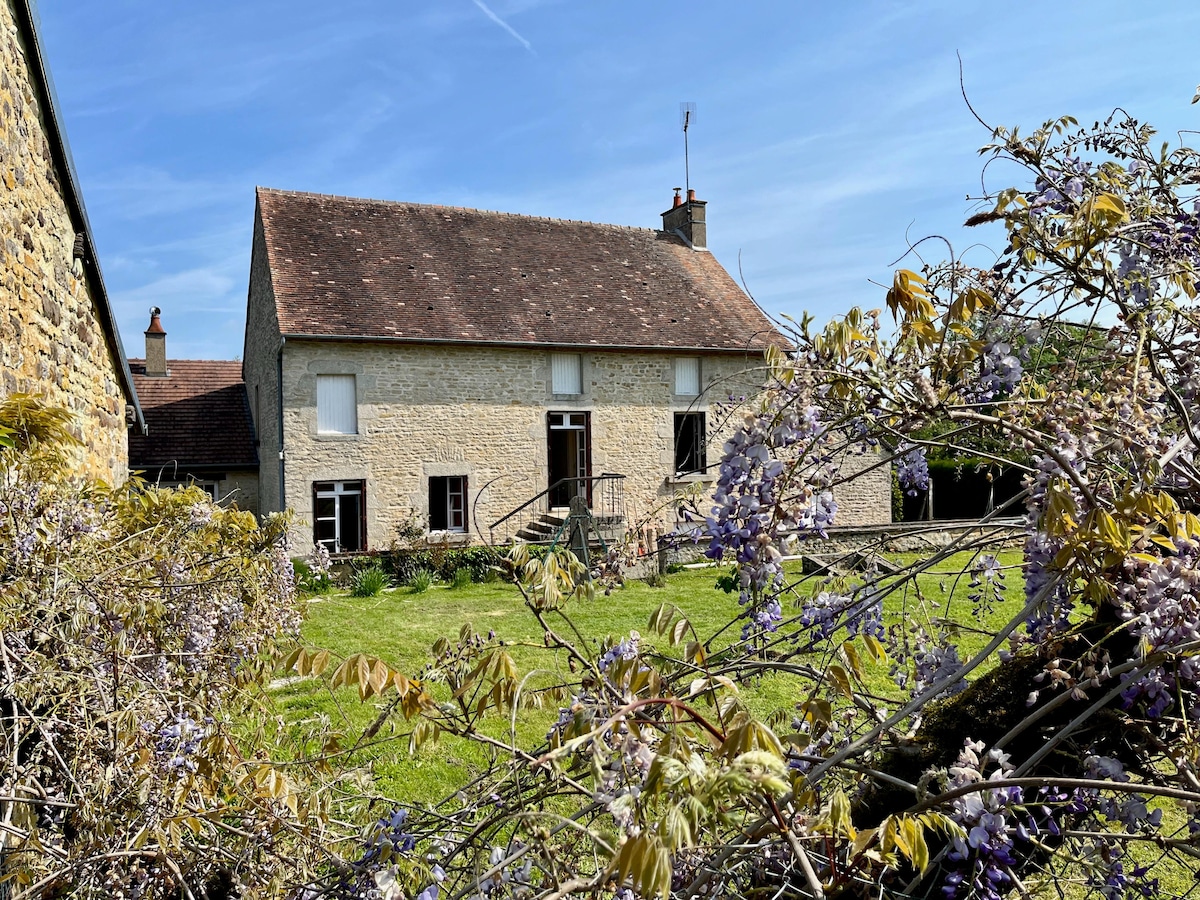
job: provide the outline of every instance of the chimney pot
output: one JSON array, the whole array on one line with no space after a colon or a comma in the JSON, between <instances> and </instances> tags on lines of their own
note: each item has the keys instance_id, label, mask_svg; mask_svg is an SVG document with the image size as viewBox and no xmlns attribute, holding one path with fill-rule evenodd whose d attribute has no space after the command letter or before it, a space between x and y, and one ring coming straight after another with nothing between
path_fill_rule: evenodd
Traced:
<instances>
[{"instance_id":1,"label":"chimney pot","mask_svg":"<svg viewBox=\"0 0 1200 900\"><path fill-rule=\"evenodd\" d=\"M161 309L157 307L151 307L150 310L151 321L146 333L149 334L165 334L166 332L162 327L160 319Z\"/></svg>"},{"instance_id":2,"label":"chimney pot","mask_svg":"<svg viewBox=\"0 0 1200 900\"><path fill-rule=\"evenodd\" d=\"M688 189L686 202L680 196L681 188L675 188L675 194L672 208L662 214L664 232L682 237L694 250L706 250L706 201L697 200L693 189Z\"/></svg>"}]
</instances>

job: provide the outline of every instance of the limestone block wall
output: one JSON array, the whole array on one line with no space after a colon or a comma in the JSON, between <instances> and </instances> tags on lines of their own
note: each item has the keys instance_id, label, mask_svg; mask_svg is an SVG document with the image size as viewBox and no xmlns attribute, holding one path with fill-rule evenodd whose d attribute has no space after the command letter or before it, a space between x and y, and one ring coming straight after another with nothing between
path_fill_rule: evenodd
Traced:
<instances>
[{"instance_id":1,"label":"limestone block wall","mask_svg":"<svg viewBox=\"0 0 1200 900\"><path fill-rule=\"evenodd\" d=\"M840 478L848 479L834 486L833 493L839 507L834 520L834 525L849 527L886 524L891 522L891 463L886 461L886 456L876 451L864 453L854 446L838 455Z\"/></svg>"},{"instance_id":2,"label":"limestone block wall","mask_svg":"<svg viewBox=\"0 0 1200 900\"><path fill-rule=\"evenodd\" d=\"M43 396L49 403L70 409L76 414L76 433L84 443L77 456L81 473L115 483L125 480L127 470L125 400L117 375L119 364L99 322L81 263L73 261L75 230L63 193L64 185L53 164L44 118L33 86L11 0L0 0L0 252L3 257L0 290L0 395L22 392Z\"/></svg>"},{"instance_id":3,"label":"limestone block wall","mask_svg":"<svg viewBox=\"0 0 1200 900\"><path fill-rule=\"evenodd\" d=\"M282 511L285 507L281 491L279 455L282 447L279 426L278 359L280 336L261 220L256 213L252 247L251 270L243 360L243 375L259 448L260 466L257 491L260 512Z\"/></svg>"},{"instance_id":4,"label":"limestone block wall","mask_svg":"<svg viewBox=\"0 0 1200 900\"><path fill-rule=\"evenodd\" d=\"M709 463L715 463L729 429L719 418L716 403L751 393L763 376L755 360L742 355L705 355L701 362L702 384L709 386L702 398L674 396L674 356L664 353L582 352L583 394L567 397L552 395L550 351L542 348L503 348L366 343L288 341L284 346L283 401L286 505L298 512L294 540L299 549L311 544L312 486L314 481L365 480L368 546L385 549L395 537L397 526L410 519L428 523L430 477L467 475L469 532L486 541L488 524L548 487L547 415L550 411L590 413L593 476L607 471L625 475L625 506L630 520L651 515L664 524L674 520L669 501L683 484L674 478L674 412L705 411L708 419ZM316 377L329 374L355 375L359 433L352 435L317 434ZM262 509L269 510L266 485L271 449L264 439Z\"/></svg>"},{"instance_id":5,"label":"limestone block wall","mask_svg":"<svg viewBox=\"0 0 1200 900\"><path fill-rule=\"evenodd\" d=\"M240 472L231 470L225 473L225 477L217 481L217 492L218 500L227 504L235 504L238 508L258 515L260 511L259 496L259 481L258 474L254 472Z\"/></svg>"}]
</instances>

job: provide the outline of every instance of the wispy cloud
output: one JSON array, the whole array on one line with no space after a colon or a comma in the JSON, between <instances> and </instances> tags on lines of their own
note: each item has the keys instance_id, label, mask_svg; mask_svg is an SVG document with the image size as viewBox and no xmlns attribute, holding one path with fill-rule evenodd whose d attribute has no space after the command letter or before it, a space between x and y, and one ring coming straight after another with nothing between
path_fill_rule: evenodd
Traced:
<instances>
[{"instance_id":1,"label":"wispy cloud","mask_svg":"<svg viewBox=\"0 0 1200 900\"><path fill-rule=\"evenodd\" d=\"M536 54L531 43L487 6L482 0L473 0L476 6L490 19L506 31L526 48L531 53Z\"/></svg>"}]
</instances>

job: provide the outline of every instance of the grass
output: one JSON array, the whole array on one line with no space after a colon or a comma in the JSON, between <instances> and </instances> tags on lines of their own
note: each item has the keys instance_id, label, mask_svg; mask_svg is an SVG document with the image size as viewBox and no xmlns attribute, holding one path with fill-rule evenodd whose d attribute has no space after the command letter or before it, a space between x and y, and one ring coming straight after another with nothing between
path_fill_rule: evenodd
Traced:
<instances>
[{"instance_id":1,"label":"grass","mask_svg":"<svg viewBox=\"0 0 1200 900\"><path fill-rule=\"evenodd\" d=\"M366 568L355 571L352 576L351 583L351 595L357 598L368 598L377 596L387 587L388 581L387 577L383 570L377 564Z\"/></svg>"},{"instance_id":2,"label":"grass","mask_svg":"<svg viewBox=\"0 0 1200 900\"><path fill-rule=\"evenodd\" d=\"M420 569L412 574L408 581L407 585L411 594L420 594L426 592L432 586L434 579L432 573L424 569Z\"/></svg>"},{"instance_id":3,"label":"grass","mask_svg":"<svg viewBox=\"0 0 1200 900\"><path fill-rule=\"evenodd\" d=\"M544 683L566 667L564 658L546 649L541 629L514 586L502 583L432 585L420 593L402 587L364 598L341 593L314 599L302 631L306 646L326 648L339 657L361 652L380 657L405 674L418 675L431 658L433 643L444 636L454 641L464 625L484 636L492 631L504 640L521 676L536 672L531 683ZM569 606L570 623L553 613L549 625L565 634L584 634L593 653L607 636L617 640L635 630L649 643L648 620L661 603L680 607L702 639L717 633L739 614L737 596L715 589L716 578L728 569L700 568L670 574L661 588L634 581L610 594ZM357 761L371 769L380 792L416 804L431 803L451 794L491 762L488 752L475 743L446 737L409 755L406 724L391 721L369 749L360 752ZM953 570L968 563L965 553L946 562L937 572L920 576L897 587L885 602L886 621L897 626L924 620L931 628L938 616L959 624L965 654L986 642L982 629L1004 622L1021 599L1019 571L1007 575L1006 602L981 623L967 598L967 579L953 580ZM289 720L319 719L352 739L377 717L380 703L361 704L351 688L331 693L322 681L291 682L276 690L276 701ZM790 674L766 673L745 689L744 697L752 712L763 717L781 711L785 720L810 686ZM514 726L516 740L526 747L538 744L557 715L555 710L522 709L515 723L496 721L493 736L502 737ZM871 664L864 652L868 690L882 695L897 691L885 665ZM726 646L740 634L740 624L726 629L714 646ZM799 586L799 595L809 596L817 585L811 580ZM1004 564L1016 567L1017 553L1001 554ZM670 652L665 639L655 637L652 642L662 651ZM834 657L810 659L818 667Z\"/></svg>"},{"instance_id":4,"label":"grass","mask_svg":"<svg viewBox=\"0 0 1200 900\"><path fill-rule=\"evenodd\" d=\"M525 607L516 587L502 583L470 583L456 576L452 585L433 584L419 594L404 586L365 599L341 593L313 599L303 630L305 644L343 656L359 652L381 657L401 671L415 675L430 661L432 643L444 636L453 640L465 624L482 635L494 630L505 642L522 676L534 670L558 672L566 663L545 648L540 627ZM885 625L898 629L951 627L964 660L977 652L1024 603L1018 551L998 553L1004 576L1001 600L988 610L972 602L969 576L961 573L972 562L969 554L959 554L914 579L886 579ZM617 639L637 629L649 643L648 619L661 603L679 606L703 638L717 632L738 614L737 597L715 589L715 580L728 569L702 568L672 573L661 588L634 581L608 595L569 606L570 619L595 650L607 635ZM481 745L446 736L409 754L406 723L399 719L381 733L380 740L357 754L355 761L371 772L377 793L415 805L434 804L458 790L493 761ZM321 681L288 682L274 691L279 708L290 720L317 719L353 738L377 717L381 703L361 704L352 688L330 692ZM770 673L744 687L743 697L754 714L765 717L780 710L786 720L811 685L787 674ZM511 727L520 746L537 746L556 717L556 710L522 709L514 723L495 721L491 735L506 738ZM868 692L895 697L897 689L884 664L874 664L862 653ZM1191 870L1169 862L1158 870L1164 892L1183 894L1191 883ZM1149 863L1157 853L1152 845L1137 845L1132 858ZM1163 803L1168 822L1183 821L1176 803ZM817 668L838 660L832 652L807 660ZM550 625L566 634L571 630L562 618L552 615ZM807 597L820 585L812 580L801 585L798 593ZM725 646L739 635L740 624L726 631ZM915 554L892 557L902 565L916 561ZM1083 895L1077 886L1067 886L1067 897ZM665 651L665 640L653 639ZM1045 886L1036 895L1049 896Z\"/></svg>"},{"instance_id":5,"label":"grass","mask_svg":"<svg viewBox=\"0 0 1200 900\"><path fill-rule=\"evenodd\" d=\"M555 671L566 663L546 650L539 625L529 613L515 587L501 583L486 583L458 589L436 584L418 595L404 589L389 591L367 601L343 594L314 601L302 632L306 645L325 648L342 657L358 651L385 659L398 670L415 676L431 660L433 643L444 636L453 640L465 625L484 635L494 630L504 641L522 676L534 670ZM389 738L362 756L362 763L371 764L380 792L420 805L447 797L491 761L481 746L447 736L409 756L403 721ZM605 636L624 636L631 630L645 631L649 616L661 601L699 608L699 631L713 630L737 612L737 600L712 590L715 574L711 570L672 577L670 588L654 589L636 582L610 595L576 605L569 612L577 630L593 637L592 650ZM293 720L326 715L335 727L351 737L375 719L380 704L361 704L352 690L344 689L333 694L314 681L293 682L275 692L285 715ZM537 744L557 715L554 711L522 710L517 726L517 739L524 744ZM552 627L572 631L562 618L552 615ZM704 605L694 602L698 592L712 597ZM504 723L497 723L497 737L505 731Z\"/></svg>"}]
</instances>

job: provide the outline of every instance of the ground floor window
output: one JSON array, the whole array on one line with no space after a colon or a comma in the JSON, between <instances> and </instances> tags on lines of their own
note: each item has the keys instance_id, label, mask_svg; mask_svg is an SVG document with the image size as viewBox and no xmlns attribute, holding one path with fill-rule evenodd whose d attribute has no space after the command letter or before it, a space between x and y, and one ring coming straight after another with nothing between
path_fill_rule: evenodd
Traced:
<instances>
[{"instance_id":1,"label":"ground floor window","mask_svg":"<svg viewBox=\"0 0 1200 900\"><path fill-rule=\"evenodd\" d=\"M706 468L706 459L705 412L674 413L675 455L675 470L677 474L686 474L703 473Z\"/></svg>"},{"instance_id":2,"label":"ground floor window","mask_svg":"<svg viewBox=\"0 0 1200 900\"><path fill-rule=\"evenodd\" d=\"M462 476L444 476L430 477L429 482L430 497L429 508L429 527L431 531L467 532L466 510L467 488L467 476Z\"/></svg>"},{"instance_id":3,"label":"ground floor window","mask_svg":"<svg viewBox=\"0 0 1200 900\"><path fill-rule=\"evenodd\" d=\"M344 481L315 482L313 486L314 504L314 543L322 544L332 553L360 551L366 549L365 481Z\"/></svg>"},{"instance_id":4,"label":"ground floor window","mask_svg":"<svg viewBox=\"0 0 1200 900\"><path fill-rule=\"evenodd\" d=\"M158 486L165 488L182 488L191 486L195 486L205 491L215 503L219 498L219 487L217 481L186 480L188 481L161 481Z\"/></svg>"}]
</instances>

